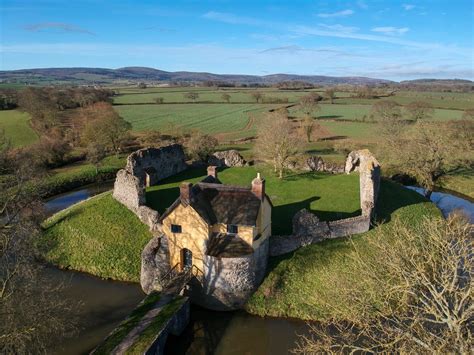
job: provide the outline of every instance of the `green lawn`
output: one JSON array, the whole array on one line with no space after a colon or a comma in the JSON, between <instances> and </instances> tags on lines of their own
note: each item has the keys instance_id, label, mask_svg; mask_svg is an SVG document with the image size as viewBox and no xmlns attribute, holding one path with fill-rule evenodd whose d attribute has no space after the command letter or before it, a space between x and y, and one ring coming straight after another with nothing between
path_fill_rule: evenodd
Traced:
<instances>
[{"instance_id":1,"label":"green lawn","mask_svg":"<svg viewBox=\"0 0 474 355\"><path fill-rule=\"evenodd\" d=\"M252 180L256 175L257 171L262 173L266 180L266 192L270 197L274 206L272 213L272 228L273 234L292 234L292 218L295 213L303 208L307 208L316 214L323 220L332 220L356 215L360 213L359 190L359 180L358 175L337 175L306 173L289 175L283 180L278 179L272 172L259 166L259 167L230 168L219 172L219 179L225 184L241 186L250 186ZM161 213L179 196L179 185L183 180L195 183L203 179L205 175L205 169L201 170L189 170L164 180L159 185L147 188L147 204Z\"/></svg>"},{"instance_id":2,"label":"green lawn","mask_svg":"<svg viewBox=\"0 0 474 355\"><path fill-rule=\"evenodd\" d=\"M21 112L17 110L0 110L0 130L5 130L6 137L10 139L13 146L16 147L24 146L33 143L38 140L38 136L34 130L30 127L29 123L30 117L27 113Z\"/></svg>"},{"instance_id":3,"label":"green lawn","mask_svg":"<svg viewBox=\"0 0 474 355\"><path fill-rule=\"evenodd\" d=\"M362 257L370 257L370 245L366 242L376 230L372 229L368 232L349 239L343 239L331 240L301 248L295 252L270 259L269 272L262 284L247 304L247 311L262 316L291 317L309 320L318 320L329 319L334 316L332 305L339 304L349 312L358 312L353 307L351 300L344 297L337 292L337 287L343 287L347 289L357 289L359 281L349 277L355 273L346 273L346 270L354 270L354 266L350 258L355 253L352 241L366 254ZM400 218L414 227L421 221L424 216L441 215L435 206L427 201L421 196L393 183L382 181L378 212L378 218L387 222L379 226L388 240L392 223L395 218ZM359 290L367 294L377 295L371 300L383 297L385 279L379 284L374 286L373 290Z\"/></svg>"},{"instance_id":4,"label":"green lawn","mask_svg":"<svg viewBox=\"0 0 474 355\"><path fill-rule=\"evenodd\" d=\"M141 254L144 247L151 237L148 227L140 222L138 217L121 204L112 198L110 191L73 206L56 214L44 222L45 231L38 241L39 248L46 260L61 267L87 272L100 277L124 281L139 282Z\"/></svg>"}]
</instances>

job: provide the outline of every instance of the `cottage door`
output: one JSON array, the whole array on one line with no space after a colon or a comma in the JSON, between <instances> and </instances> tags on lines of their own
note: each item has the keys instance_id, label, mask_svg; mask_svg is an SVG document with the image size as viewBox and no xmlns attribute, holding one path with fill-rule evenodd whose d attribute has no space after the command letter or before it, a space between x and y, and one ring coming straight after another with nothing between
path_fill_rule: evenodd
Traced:
<instances>
[{"instance_id":1,"label":"cottage door","mask_svg":"<svg viewBox=\"0 0 474 355\"><path fill-rule=\"evenodd\" d=\"M189 270L192 266L192 253L189 249L185 248L184 247L181 251L181 254L182 270Z\"/></svg>"}]
</instances>

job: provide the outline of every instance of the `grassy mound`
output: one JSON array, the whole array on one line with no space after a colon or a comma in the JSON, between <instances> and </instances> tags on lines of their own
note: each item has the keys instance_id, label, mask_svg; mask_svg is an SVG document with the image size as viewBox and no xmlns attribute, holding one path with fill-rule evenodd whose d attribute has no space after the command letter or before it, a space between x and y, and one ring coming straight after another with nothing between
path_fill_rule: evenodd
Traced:
<instances>
[{"instance_id":1,"label":"grassy mound","mask_svg":"<svg viewBox=\"0 0 474 355\"><path fill-rule=\"evenodd\" d=\"M355 311L351 305L351 300L333 291L340 287L348 289L357 288L360 280L350 279L345 271L355 267L350 259L354 252L352 242L366 251L364 257L370 257L370 246L367 240L376 231L374 229L366 233L347 239L329 240L325 242L308 246L291 253L270 259L269 272L263 283L247 304L247 311L262 316L291 317L309 320L319 320L328 319L334 316L332 309L334 304L342 305L349 311ZM421 196L391 182L383 181L381 187L378 212L378 218L387 222L377 227L382 229L387 238L388 243L393 222L397 217L415 227L425 216L440 215L436 207ZM388 280L381 280L380 285L374 285L373 289L362 291L372 298L383 297L384 284Z\"/></svg>"},{"instance_id":2,"label":"grassy mound","mask_svg":"<svg viewBox=\"0 0 474 355\"><path fill-rule=\"evenodd\" d=\"M141 223L137 217L125 207L113 199L110 192L97 196L58 213L46 220L43 226L45 230L39 241L39 248L46 260L63 268L69 268L90 273L105 278L126 281L139 281L141 252L151 237L148 227Z\"/></svg>"}]
</instances>

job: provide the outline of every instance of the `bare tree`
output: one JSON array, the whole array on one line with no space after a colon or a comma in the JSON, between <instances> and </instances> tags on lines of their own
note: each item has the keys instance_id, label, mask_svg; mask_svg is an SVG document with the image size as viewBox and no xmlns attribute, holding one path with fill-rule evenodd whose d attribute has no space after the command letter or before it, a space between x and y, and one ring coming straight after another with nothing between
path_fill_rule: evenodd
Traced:
<instances>
[{"instance_id":1,"label":"bare tree","mask_svg":"<svg viewBox=\"0 0 474 355\"><path fill-rule=\"evenodd\" d=\"M429 198L435 186L440 179L451 172L463 167L469 167L472 163L472 157L474 130L474 122L469 121L436 123L420 121L413 125L405 125L398 134L385 136L384 142L382 146L387 165L399 171L414 177L417 181L426 191L425 195Z\"/></svg>"},{"instance_id":2,"label":"bare tree","mask_svg":"<svg viewBox=\"0 0 474 355\"><path fill-rule=\"evenodd\" d=\"M164 102L164 98L162 97L157 97L156 99L155 97L155 102L158 104L163 104Z\"/></svg>"},{"instance_id":3,"label":"bare tree","mask_svg":"<svg viewBox=\"0 0 474 355\"><path fill-rule=\"evenodd\" d=\"M256 155L260 158L271 163L273 166L280 179L283 178L285 166L289 159L298 153L300 146L300 139L292 130L287 117L283 111L275 111L266 115L261 122L258 131L258 138L255 147Z\"/></svg>"},{"instance_id":4,"label":"bare tree","mask_svg":"<svg viewBox=\"0 0 474 355\"><path fill-rule=\"evenodd\" d=\"M404 125L402 118L401 111L399 106L396 102L389 100L383 100L379 101L372 105L372 115L378 123L380 127L379 130L383 135L395 137L400 134L401 129Z\"/></svg>"},{"instance_id":5,"label":"bare tree","mask_svg":"<svg viewBox=\"0 0 474 355\"><path fill-rule=\"evenodd\" d=\"M193 101L194 104L199 97L199 93L198 92L194 92L192 91L184 94L183 95L185 99L189 99Z\"/></svg>"},{"instance_id":6,"label":"bare tree","mask_svg":"<svg viewBox=\"0 0 474 355\"><path fill-rule=\"evenodd\" d=\"M259 91L256 91L251 93L252 98L258 103L259 103L263 100L264 96L264 94Z\"/></svg>"},{"instance_id":7,"label":"bare tree","mask_svg":"<svg viewBox=\"0 0 474 355\"><path fill-rule=\"evenodd\" d=\"M188 153L192 158L197 159L201 161L206 162L211 154L214 153L216 146L217 148L218 142L216 138L198 131L192 133L190 138L185 145Z\"/></svg>"},{"instance_id":8,"label":"bare tree","mask_svg":"<svg viewBox=\"0 0 474 355\"><path fill-rule=\"evenodd\" d=\"M227 93L225 93L221 95L221 98L228 103L230 103L231 95Z\"/></svg>"},{"instance_id":9,"label":"bare tree","mask_svg":"<svg viewBox=\"0 0 474 355\"><path fill-rule=\"evenodd\" d=\"M311 94L304 96L300 99L299 104L300 108L305 115L310 117L316 112L320 110L318 103L320 97L318 94L314 95L315 94Z\"/></svg>"},{"instance_id":10,"label":"bare tree","mask_svg":"<svg viewBox=\"0 0 474 355\"><path fill-rule=\"evenodd\" d=\"M94 165L96 169L96 173L100 172L99 171L99 168L102 162L102 161L106 156L106 151L104 147L104 146L99 143L95 142L92 142L88 144L87 149L87 158L88 162Z\"/></svg>"},{"instance_id":11,"label":"bare tree","mask_svg":"<svg viewBox=\"0 0 474 355\"><path fill-rule=\"evenodd\" d=\"M311 142L311 137L315 127L315 123L313 118L310 116L305 116L304 121L303 119L302 126L303 132L307 139L307 142Z\"/></svg>"},{"instance_id":12,"label":"bare tree","mask_svg":"<svg viewBox=\"0 0 474 355\"><path fill-rule=\"evenodd\" d=\"M430 103L422 101L416 101L409 103L405 108L410 117L413 121L417 121L421 119L425 119L429 118L433 115L434 111L433 107Z\"/></svg>"},{"instance_id":13,"label":"bare tree","mask_svg":"<svg viewBox=\"0 0 474 355\"><path fill-rule=\"evenodd\" d=\"M38 194L33 188L26 188L35 175L34 165L23 157L13 160L9 165L11 179L6 183L0 183L0 353L4 354L37 353L46 353L52 340L59 335L71 335L74 328L74 310L77 306L62 297L61 291L65 286L61 284L54 284L43 271L43 267L36 260L36 240L39 236L39 222L43 219L42 208Z\"/></svg>"},{"instance_id":14,"label":"bare tree","mask_svg":"<svg viewBox=\"0 0 474 355\"><path fill-rule=\"evenodd\" d=\"M446 220L439 218L426 219L417 229L398 219L390 232L390 239L382 228L367 240L374 252L367 254L367 245L353 244L355 251L351 257L354 267L347 270L348 276L360 283L359 287L339 287L336 279L332 292L342 293L351 300L350 305L358 312L349 312L342 306L335 304L333 309L334 319L319 326L312 326L312 335L301 338L296 352L308 354L313 353L394 353L467 354L472 352L472 324L474 313L472 278L474 269L474 258L472 252L474 246L472 225L457 215ZM376 294L368 293L366 289L374 289L374 285L379 285ZM344 314L344 322L338 319Z\"/></svg>"},{"instance_id":15,"label":"bare tree","mask_svg":"<svg viewBox=\"0 0 474 355\"><path fill-rule=\"evenodd\" d=\"M324 93L327 98L329 99L332 105L335 97L335 89L333 88L327 88Z\"/></svg>"}]
</instances>

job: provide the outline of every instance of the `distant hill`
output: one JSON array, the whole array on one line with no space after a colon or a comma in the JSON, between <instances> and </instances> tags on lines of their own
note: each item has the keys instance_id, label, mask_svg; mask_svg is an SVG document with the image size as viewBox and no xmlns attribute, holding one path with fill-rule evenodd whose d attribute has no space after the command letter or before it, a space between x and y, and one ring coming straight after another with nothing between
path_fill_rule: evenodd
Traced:
<instances>
[{"instance_id":1,"label":"distant hill","mask_svg":"<svg viewBox=\"0 0 474 355\"><path fill-rule=\"evenodd\" d=\"M429 78L425 79L421 79L409 80L401 81L400 84L408 84L427 85L449 85L470 84L474 84L474 82L470 80L462 79L432 79Z\"/></svg>"},{"instance_id":2,"label":"distant hill","mask_svg":"<svg viewBox=\"0 0 474 355\"><path fill-rule=\"evenodd\" d=\"M235 84L272 84L287 81L298 81L321 85L348 84L374 84L392 83L392 81L381 79L362 77L337 77L331 76L309 75L275 74L262 76L248 75L217 74L202 72L189 72L185 71L175 72L169 72L147 67L125 67L117 69L95 68L56 68L28 69L8 71L0 71L0 81L7 82L37 84L62 83L79 84L111 84L121 82L185 82L196 83L210 81L234 83Z\"/></svg>"}]
</instances>

